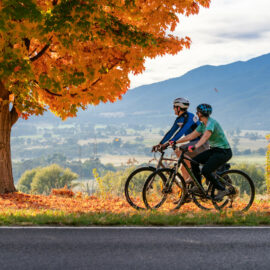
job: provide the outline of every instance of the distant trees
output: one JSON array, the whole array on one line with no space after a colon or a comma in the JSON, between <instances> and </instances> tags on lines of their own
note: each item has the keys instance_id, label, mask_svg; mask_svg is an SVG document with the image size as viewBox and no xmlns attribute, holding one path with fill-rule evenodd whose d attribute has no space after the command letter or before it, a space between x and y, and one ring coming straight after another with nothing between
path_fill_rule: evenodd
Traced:
<instances>
[{"instance_id":1,"label":"distant trees","mask_svg":"<svg viewBox=\"0 0 270 270\"><path fill-rule=\"evenodd\" d=\"M238 154L238 144L240 140L238 137L233 137L232 142L233 140L233 144L232 149L234 154Z\"/></svg>"},{"instance_id":2,"label":"distant trees","mask_svg":"<svg viewBox=\"0 0 270 270\"><path fill-rule=\"evenodd\" d=\"M256 132L252 132L248 133L249 132L245 133L245 137L251 140L265 139L263 138L265 137L261 135Z\"/></svg>"},{"instance_id":3,"label":"distant trees","mask_svg":"<svg viewBox=\"0 0 270 270\"><path fill-rule=\"evenodd\" d=\"M79 175L79 178L86 179L94 178L93 177L92 171L95 167L100 175L104 175L108 171L116 171L116 168L111 164L102 164L98 158L94 159L88 159L83 162L79 160L75 161L68 161L65 155L58 153L44 157L42 157L33 159L25 160L21 162L13 162L13 172L16 183L22 177L23 173L28 170L32 170L38 167L44 167L48 166L52 164L57 164L64 168L68 168L72 171Z\"/></svg>"},{"instance_id":4,"label":"distant trees","mask_svg":"<svg viewBox=\"0 0 270 270\"><path fill-rule=\"evenodd\" d=\"M51 193L51 189L56 188L62 188L66 186L70 188L72 181L78 178L78 175L70 170L69 168L65 169L56 164L49 165L51 166L40 168L34 168L36 169L26 171L22 176L19 181L17 188L20 191L26 193L39 194L43 194L47 195Z\"/></svg>"}]
</instances>

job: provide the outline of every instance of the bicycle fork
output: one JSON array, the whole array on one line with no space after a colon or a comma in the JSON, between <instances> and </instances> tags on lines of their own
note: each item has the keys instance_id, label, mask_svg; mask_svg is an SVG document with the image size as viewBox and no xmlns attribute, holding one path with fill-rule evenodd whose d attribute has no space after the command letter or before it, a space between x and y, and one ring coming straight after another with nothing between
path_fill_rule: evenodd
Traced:
<instances>
[{"instance_id":1,"label":"bicycle fork","mask_svg":"<svg viewBox=\"0 0 270 270\"><path fill-rule=\"evenodd\" d=\"M176 179L176 175L178 171L180 165L179 161L178 163L175 163L173 168L165 184L165 186L163 190L162 191L163 194L167 194L172 192L172 187L174 182L176 182L175 177Z\"/></svg>"}]
</instances>

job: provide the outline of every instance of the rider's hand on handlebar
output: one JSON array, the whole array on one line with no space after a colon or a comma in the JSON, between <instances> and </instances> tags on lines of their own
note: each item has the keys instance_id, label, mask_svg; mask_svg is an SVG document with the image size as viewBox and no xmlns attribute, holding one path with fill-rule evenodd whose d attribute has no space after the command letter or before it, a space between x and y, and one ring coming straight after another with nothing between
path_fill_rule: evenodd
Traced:
<instances>
[{"instance_id":1,"label":"rider's hand on handlebar","mask_svg":"<svg viewBox=\"0 0 270 270\"><path fill-rule=\"evenodd\" d=\"M164 143L166 144L162 144L160 147L161 150L165 150L169 145L169 143Z\"/></svg>"},{"instance_id":2,"label":"rider's hand on handlebar","mask_svg":"<svg viewBox=\"0 0 270 270\"><path fill-rule=\"evenodd\" d=\"M152 152L156 152L160 150L161 145L159 144L152 147Z\"/></svg>"}]
</instances>

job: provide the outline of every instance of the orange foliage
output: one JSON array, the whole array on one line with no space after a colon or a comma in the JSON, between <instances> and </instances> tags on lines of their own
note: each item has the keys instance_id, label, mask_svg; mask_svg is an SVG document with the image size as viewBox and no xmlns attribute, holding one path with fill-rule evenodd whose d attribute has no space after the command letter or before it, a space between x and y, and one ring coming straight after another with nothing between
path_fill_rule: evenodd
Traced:
<instances>
[{"instance_id":1,"label":"orange foliage","mask_svg":"<svg viewBox=\"0 0 270 270\"><path fill-rule=\"evenodd\" d=\"M34 215L45 210L59 210L68 213L83 213L92 212L99 213L103 212L122 213L136 213L137 211L132 208L123 198L117 197L108 197L105 199L95 196L87 196L83 197L80 193L76 197L76 193L74 197L65 197L53 195L46 196L42 195L30 195L16 192L10 194L0 195L0 212L4 212L10 210L14 210L23 209L33 211ZM270 214L270 202L265 200L255 201L249 211L262 212L266 212ZM180 213L194 213L203 211L194 205L194 203L189 203L182 206L180 210L176 210Z\"/></svg>"},{"instance_id":2,"label":"orange foliage","mask_svg":"<svg viewBox=\"0 0 270 270\"><path fill-rule=\"evenodd\" d=\"M0 77L6 88L15 95L14 104L18 113L26 119L29 114L42 114L44 110L49 109L62 118L75 116L78 108L84 108L88 105L96 105L102 102L116 102L130 87L129 73L136 74L141 73L145 70L144 63L146 58L153 58L167 54L176 54L185 47L189 49L191 42L190 38L186 37L180 38L171 34L179 22L178 13L187 16L198 13L200 6L208 8L211 0L184 0L180 1L172 0L153 0L149 1L141 0L113 0L73 1L69 3L65 1L55 1L39 0L33 1L33 6L26 6L23 2L3 0L0 5L0 18L4 18L0 24L0 49L3 53L0 57L0 62L4 61L2 67L0 65Z\"/></svg>"},{"instance_id":3,"label":"orange foliage","mask_svg":"<svg viewBox=\"0 0 270 270\"><path fill-rule=\"evenodd\" d=\"M68 189L66 184L65 187L60 189L52 189L51 194L52 195L66 197L73 197L75 195L73 191Z\"/></svg>"}]
</instances>

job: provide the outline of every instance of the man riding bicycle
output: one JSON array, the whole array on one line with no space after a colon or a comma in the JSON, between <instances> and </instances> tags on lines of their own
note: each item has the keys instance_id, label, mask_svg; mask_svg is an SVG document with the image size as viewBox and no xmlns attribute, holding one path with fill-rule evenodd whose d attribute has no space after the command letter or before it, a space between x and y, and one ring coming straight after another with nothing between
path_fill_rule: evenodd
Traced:
<instances>
[{"instance_id":1,"label":"man riding bicycle","mask_svg":"<svg viewBox=\"0 0 270 270\"><path fill-rule=\"evenodd\" d=\"M197 106L197 114L201 123L194 131L181 139L175 142L180 143L193 140L201 136L200 140L196 142L194 146L189 146L189 151L191 152L201 147L204 143L208 141L210 145L210 149L203 152L192 159L201 164L204 164L201 171L202 175L206 177L206 179L210 181L219 192L215 198L217 201L221 201L225 195L229 195L230 191L225 189L225 188L215 177L213 173L219 167L227 162L232 156L232 152L230 146L226 137L221 127L217 121L210 117L212 110L211 105L207 104L201 104ZM193 173L197 180L201 183L201 178L200 169L198 164L192 163L191 165ZM196 186L194 186L192 192L200 192L199 188Z\"/></svg>"},{"instance_id":2,"label":"man riding bicycle","mask_svg":"<svg viewBox=\"0 0 270 270\"><path fill-rule=\"evenodd\" d=\"M175 142L184 135L187 135L194 131L199 125L200 123L197 117L193 114L187 111L190 105L189 101L185 98L180 97L175 99L173 103L173 107L175 114L177 117L173 125L169 131L165 135L158 145L153 146L152 151L157 151L160 149L166 149L170 142ZM203 144L199 146L196 150L191 153L187 153L188 156L193 157L209 148L207 141ZM187 147L195 145L199 141L199 137L194 139L190 140L190 142L183 147ZM180 170L185 181L189 175L188 174L183 166L180 169ZM175 153L180 157L180 150L176 149Z\"/></svg>"}]
</instances>

